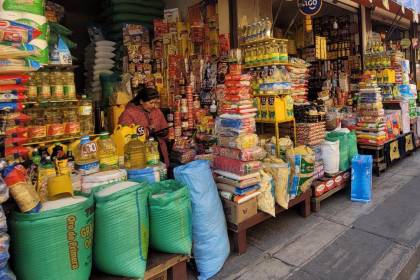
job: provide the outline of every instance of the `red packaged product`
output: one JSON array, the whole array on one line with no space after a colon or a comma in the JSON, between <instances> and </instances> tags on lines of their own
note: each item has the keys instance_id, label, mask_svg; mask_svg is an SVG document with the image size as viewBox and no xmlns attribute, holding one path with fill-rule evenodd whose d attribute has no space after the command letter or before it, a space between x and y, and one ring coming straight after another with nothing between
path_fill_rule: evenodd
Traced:
<instances>
[{"instance_id":1,"label":"red packaged product","mask_svg":"<svg viewBox=\"0 0 420 280\"><path fill-rule=\"evenodd\" d=\"M228 74L225 76L225 80L228 81L250 81L252 78L252 76L248 74Z\"/></svg>"},{"instance_id":2,"label":"red packaged product","mask_svg":"<svg viewBox=\"0 0 420 280\"><path fill-rule=\"evenodd\" d=\"M242 73L243 69L242 65L240 64L230 64L229 66L229 70L230 74L235 75L240 75Z\"/></svg>"},{"instance_id":3,"label":"red packaged product","mask_svg":"<svg viewBox=\"0 0 420 280\"><path fill-rule=\"evenodd\" d=\"M327 191L329 191L335 188L336 187L335 182L333 179L330 179L325 182L326 190Z\"/></svg>"},{"instance_id":4,"label":"red packaged product","mask_svg":"<svg viewBox=\"0 0 420 280\"><path fill-rule=\"evenodd\" d=\"M29 152L28 148L22 146L19 146L15 147L6 147L5 150L5 155L6 157L10 157L16 154L22 157L27 157Z\"/></svg>"},{"instance_id":5,"label":"red packaged product","mask_svg":"<svg viewBox=\"0 0 420 280\"><path fill-rule=\"evenodd\" d=\"M257 147L245 149L236 149L219 146L218 147L217 145L212 147L214 155L219 156L225 157L237 160L246 161L251 161L262 160L266 155L266 153L264 149L260 147Z\"/></svg>"},{"instance_id":6,"label":"red packaged product","mask_svg":"<svg viewBox=\"0 0 420 280\"><path fill-rule=\"evenodd\" d=\"M26 83L29 80L29 76L27 75L0 75L0 85L18 85Z\"/></svg>"},{"instance_id":7,"label":"red packaged product","mask_svg":"<svg viewBox=\"0 0 420 280\"><path fill-rule=\"evenodd\" d=\"M251 90L250 87L228 87L225 93L231 95L249 95Z\"/></svg>"},{"instance_id":8,"label":"red packaged product","mask_svg":"<svg viewBox=\"0 0 420 280\"><path fill-rule=\"evenodd\" d=\"M251 97L251 95L247 94L249 95L237 95L229 94L225 96L225 100L231 102L238 102L246 100L249 100Z\"/></svg>"},{"instance_id":9,"label":"red packaged product","mask_svg":"<svg viewBox=\"0 0 420 280\"><path fill-rule=\"evenodd\" d=\"M26 91L27 89L27 87L26 86L17 84L13 85L7 84L9 85L0 85L0 93L2 94L7 93L11 94L16 93L21 93Z\"/></svg>"},{"instance_id":10,"label":"red packaged product","mask_svg":"<svg viewBox=\"0 0 420 280\"><path fill-rule=\"evenodd\" d=\"M15 138L5 138L5 145L7 146L11 146L15 144L23 144L27 142L28 140L28 138L22 137L17 137Z\"/></svg>"},{"instance_id":11,"label":"red packaged product","mask_svg":"<svg viewBox=\"0 0 420 280\"><path fill-rule=\"evenodd\" d=\"M27 178L26 169L21 165L16 165L11 171L7 173L7 174L4 178L4 182L5 182L7 186L12 186L20 182L26 182Z\"/></svg>"},{"instance_id":12,"label":"red packaged product","mask_svg":"<svg viewBox=\"0 0 420 280\"><path fill-rule=\"evenodd\" d=\"M325 193L327 190L327 188L325 182L319 181L314 183L314 188L315 196L318 197Z\"/></svg>"},{"instance_id":13,"label":"red packaged product","mask_svg":"<svg viewBox=\"0 0 420 280\"><path fill-rule=\"evenodd\" d=\"M247 87L249 89L250 85L251 87L251 83L250 81L246 81L230 80L231 81L227 80L225 82L225 86L229 88L230 87L236 88L241 87Z\"/></svg>"},{"instance_id":14,"label":"red packaged product","mask_svg":"<svg viewBox=\"0 0 420 280\"><path fill-rule=\"evenodd\" d=\"M21 137L26 138L28 135L28 129L25 127L18 127L20 126L12 128L6 130L5 133L6 136L9 137Z\"/></svg>"},{"instance_id":15,"label":"red packaged product","mask_svg":"<svg viewBox=\"0 0 420 280\"><path fill-rule=\"evenodd\" d=\"M250 174L257 172L261 169L261 162L259 161L248 161L248 162L232 159L226 157L216 156L213 163L213 168L233 173L242 176Z\"/></svg>"}]
</instances>

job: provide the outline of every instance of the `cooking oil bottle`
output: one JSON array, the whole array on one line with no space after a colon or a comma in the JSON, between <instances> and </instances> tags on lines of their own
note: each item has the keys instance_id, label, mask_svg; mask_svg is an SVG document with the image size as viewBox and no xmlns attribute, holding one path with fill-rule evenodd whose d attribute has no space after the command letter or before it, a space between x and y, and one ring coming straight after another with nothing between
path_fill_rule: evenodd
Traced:
<instances>
[{"instance_id":1,"label":"cooking oil bottle","mask_svg":"<svg viewBox=\"0 0 420 280\"><path fill-rule=\"evenodd\" d=\"M147 164L146 159L146 147L145 143L139 140L137 135L133 134L131 137L130 141L125 145L124 152L124 163L126 168L129 169L141 169L145 168Z\"/></svg>"},{"instance_id":2,"label":"cooking oil bottle","mask_svg":"<svg viewBox=\"0 0 420 280\"><path fill-rule=\"evenodd\" d=\"M94 173L99 171L99 166L98 151L96 143L90 140L89 136L83 136L77 149L75 155L75 169L79 171L81 175L86 175Z\"/></svg>"},{"instance_id":3,"label":"cooking oil bottle","mask_svg":"<svg viewBox=\"0 0 420 280\"><path fill-rule=\"evenodd\" d=\"M158 148L158 142L155 141L154 138L150 137L146 144L146 155L147 165L150 166L154 166L159 164L160 160L160 156Z\"/></svg>"},{"instance_id":4,"label":"cooking oil bottle","mask_svg":"<svg viewBox=\"0 0 420 280\"><path fill-rule=\"evenodd\" d=\"M88 99L87 99L86 95L83 95L81 101L80 99L79 108L79 117L81 134L84 135L88 135L93 134L94 130L93 112L93 108L92 101Z\"/></svg>"},{"instance_id":5,"label":"cooking oil bottle","mask_svg":"<svg viewBox=\"0 0 420 280\"><path fill-rule=\"evenodd\" d=\"M109 132L102 132L97 143L98 145L98 153L100 170L102 171L116 169L119 167L119 161L115 144L114 143L110 137Z\"/></svg>"}]
</instances>

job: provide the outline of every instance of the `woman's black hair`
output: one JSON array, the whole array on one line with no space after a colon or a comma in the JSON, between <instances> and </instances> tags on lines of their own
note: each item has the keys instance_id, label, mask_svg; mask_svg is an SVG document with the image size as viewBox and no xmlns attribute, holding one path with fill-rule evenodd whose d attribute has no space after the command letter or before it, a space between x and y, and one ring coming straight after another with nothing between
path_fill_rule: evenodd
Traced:
<instances>
[{"instance_id":1,"label":"woman's black hair","mask_svg":"<svg viewBox=\"0 0 420 280\"><path fill-rule=\"evenodd\" d=\"M143 86L135 90L134 91L134 97L130 102L137 106L140 105L140 102L147 102L159 98L159 94L156 89Z\"/></svg>"}]
</instances>

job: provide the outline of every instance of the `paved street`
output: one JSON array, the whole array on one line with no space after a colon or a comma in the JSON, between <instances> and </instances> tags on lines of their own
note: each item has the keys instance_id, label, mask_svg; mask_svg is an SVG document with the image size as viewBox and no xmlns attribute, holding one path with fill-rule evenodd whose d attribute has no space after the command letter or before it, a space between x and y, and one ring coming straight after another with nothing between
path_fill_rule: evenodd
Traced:
<instances>
[{"instance_id":1,"label":"paved street","mask_svg":"<svg viewBox=\"0 0 420 280\"><path fill-rule=\"evenodd\" d=\"M369 279L373 280L402 279L420 280L420 272L414 273L420 259L420 152L398 163L379 178L374 177L374 186L373 201L368 204L353 203L348 199L349 195L344 191L336 194L321 204L321 211L305 219L298 215L297 211L291 210L250 230L248 236L250 246L246 254L240 256L232 255L225 264L223 269L214 279L260 279L295 279L300 280L335 279Z\"/></svg>"}]
</instances>

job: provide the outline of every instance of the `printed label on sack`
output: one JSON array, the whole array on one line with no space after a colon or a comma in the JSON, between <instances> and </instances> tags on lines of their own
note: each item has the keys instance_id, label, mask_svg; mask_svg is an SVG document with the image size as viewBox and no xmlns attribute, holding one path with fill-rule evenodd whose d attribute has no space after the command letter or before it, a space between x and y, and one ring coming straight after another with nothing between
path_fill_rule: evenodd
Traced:
<instances>
[{"instance_id":1,"label":"printed label on sack","mask_svg":"<svg viewBox=\"0 0 420 280\"><path fill-rule=\"evenodd\" d=\"M79 248L77 240L76 225L76 216L72 215L71 215L67 217L66 221L67 231L67 235L69 254L71 269L75 270L79 268L78 249Z\"/></svg>"},{"instance_id":2,"label":"printed label on sack","mask_svg":"<svg viewBox=\"0 0 420 280\"><path fill-rule=\"evenodd\" d=\"M94 173L99 172L99 161L97 161L93 162L84 164L75 164L75 169L79 171L81 175L86 175Z\"/></svg>"},{"instance_id":3,"label":"printed label on sack","mask_svg":"<svg viewBox=\"0 0 420 280\"><path fill-rule=\"evenodd\" d=\"M342 175L338 175L334 180L336 185L337 186L341 185L343 180L343 179Z\"/></svg>"},{"instance_id":4,"label":"printed label on sack","mask_svg":"<svg viewBox=\"0 0 420 280\"><path fill-rule=\"evenodd\" d=\"M325 183L327 190L330 190L334 188L335 184L334 180L330 179L332 180L329 180Z\"/></svg>"}]
</instances>

